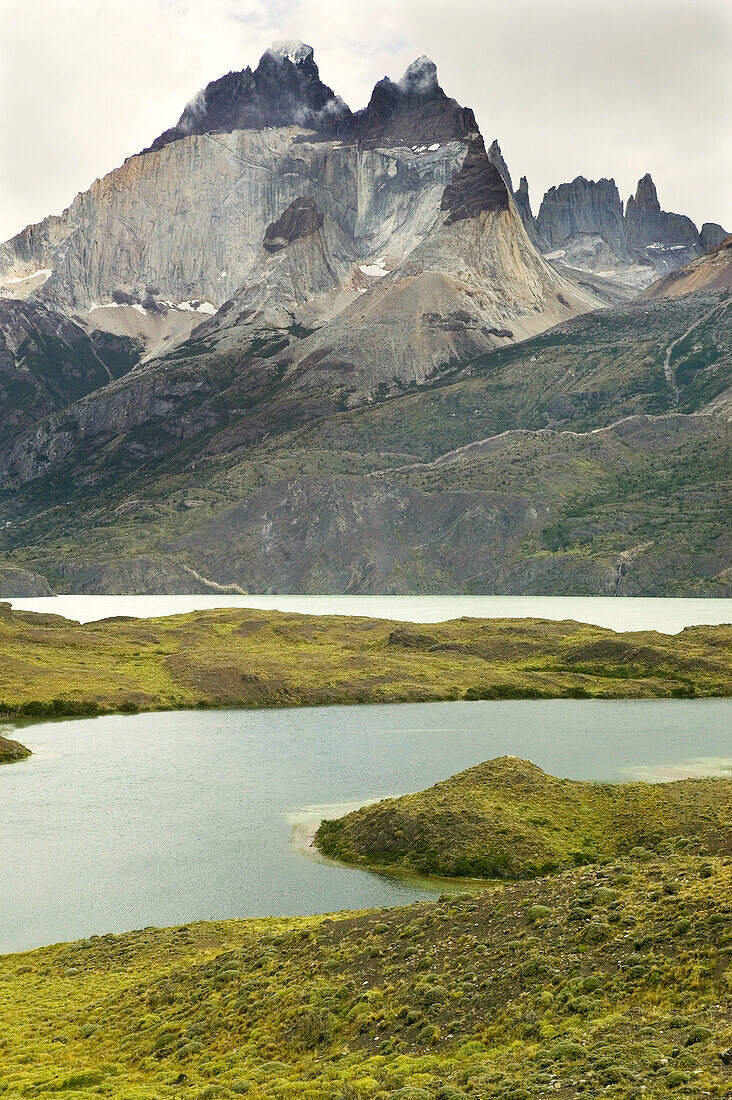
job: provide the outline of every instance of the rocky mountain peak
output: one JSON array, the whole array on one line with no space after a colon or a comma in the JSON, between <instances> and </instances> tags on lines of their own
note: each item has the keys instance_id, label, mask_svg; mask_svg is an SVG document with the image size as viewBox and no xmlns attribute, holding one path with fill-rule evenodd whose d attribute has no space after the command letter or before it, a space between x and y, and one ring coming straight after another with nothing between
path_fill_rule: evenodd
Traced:
<instances>
[{"instance_id":1,"label":"rocky mountain peak","mask_svg":"<svg viewBox=\"0 0 732 1100\"><path fill-rule=\"evenodd\" d=\"M287 60L296 65L301 65L311 61L314 66L314 51L312 47L305 44L299 39L280 40L273 43L265 53L279 61Z\"/></svg>"},{"instance_id":2,"label":"rocky mountain peak","mask_svg":"<svg viewBox=\"0 0 732 1100\"><path fill-rule=\"evenodd\" d=\"M706 252L718 247L729 235L725 229L720 224L711 222L704 222L700 231L700 240L703 251Z\"/></svg>"},{"instance_id":3,"label":"rocky mountain peak","mask_svg":"<svg viewBox=\"0 0 732 1100\"><path fill-rule=\"evenodd\" d=\"M436 64L423 54L409 65L400 81L399 85L403 91L414 94L430 94L439 89Z\"/></svg>"},{"instance_id":4,"label":"rocky mountain peak","mask_svg":"<svg viewBox=\"0 0 732 1100\"><path fill-rule=\"evenodd\" d=\"M623 256L625 252L623 221L623 205L614 179L587 180L584 176L578 176L572 182L553 187L545 194L537 216L538 230L551 249L561 248L568 239L580 235L590 235L602 238L617 256Z\"/></svg>"},{"instance_id":5,"label":"rocky mountain peak","mask_svg":"<svg viewBox=\"0 0 732 1100\"><path fill-rule=\"evenodd\" d=\"M159 136L150 148L157 149L189 135L295 125L317 130L324 126L335 127L351 118L349 107L321 80L313 49L298 40L275 42L262 56L256 68L232 72L210 83L187 104L177 124Z\"/></svg>"},{"instance_id":6,"label":"rocky mountain peak","mask_svg":"<svg viewBox=\"0 0 732 1100\"><path fill-rule=\"evenodd\" d=\"M354 135L365 144L375 144L380 141L389 140L397 144L427 145L465 139L476 133L478 129L472 109L460 107L457 101L447 96L438 82L436 65L427 57L420 57L410 64L399 82L386 76L375 85L368 105L354 117Z\"/></svg>"},{"instance_id":7,"label":"rocky mountain peak","mask_svg":"<svg viewBox=\"0 0 732 1100\"><path fill-rule=\"evenodd\" d=\"M625 212L625 228L627 244L631 252L642 250L654 252L665 252L676 250L680 255L674 258L674 267L688 261L702 250L698 232L695 225L688 217L662 210L652 176L648 173L639 180L635 194L628 199Z\"/></svg>"},{"instance_id":8,"label":"rocky mountain peak","mask_svg":"<svg viewBox=\"0 0 732 1100\"><path fill-rule=\"evenodd\" d=\"M656 188L650 173L646 173L638 182L635 194L628 199L627 209L633 204L640 210L648 212L655 212L661 209L657 194Z\"/></svg>"}]
</instances>

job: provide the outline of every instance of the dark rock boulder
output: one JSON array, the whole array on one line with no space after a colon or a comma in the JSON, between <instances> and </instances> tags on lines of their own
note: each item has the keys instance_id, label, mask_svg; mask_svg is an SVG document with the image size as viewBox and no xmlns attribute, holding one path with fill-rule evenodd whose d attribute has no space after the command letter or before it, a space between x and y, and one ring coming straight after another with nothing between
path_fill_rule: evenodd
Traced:
<instances>
[{"instance_id":1,"label":"dark rock boulder","mask_svg":"<svg viewBox=\"0 0 732 1100\"><path fill-rule=\"evenodd\" d=\"M31 755L31 751L19 742L4 737L0 735L0 765L15 762L26 758Z\"/></svg>"}]
</instances>

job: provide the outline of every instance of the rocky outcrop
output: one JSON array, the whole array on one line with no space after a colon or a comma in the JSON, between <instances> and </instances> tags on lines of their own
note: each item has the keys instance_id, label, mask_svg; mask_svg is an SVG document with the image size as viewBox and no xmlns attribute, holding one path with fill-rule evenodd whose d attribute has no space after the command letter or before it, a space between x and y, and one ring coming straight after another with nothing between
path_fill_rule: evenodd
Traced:
<instances>
[{"instance_id":1,"label":"rocky outcrop","mask_svg":"<svg viewBox=\"0 0 732 1100\"><path fill-rule=\"evenodd\" d=\"M680 269L672 272L654 284L645 292L644 297L651 298L677 298L691 293L703 291L726 291L732 293L732 236L728 236L717 246Z\"/></svg>"},{"instance_id":2,"label":"rocky outcrop","mask_svg":"<svg viewBox=\"0 0 732 1100\"><path fill-rule=\"evenodd\" d=\"M7 598L21 598L44 597L52 596L53 592L46 578L23 567L10 564L0 560L0 599Z\"/></svg>"},{"instance_id":3,"label":"rocky outcrop","mask_svg":"<svg viewBox=\"0 0 732 1100\"><path fill-rule=\"evenodd\" d=\"M718 247L730 234L718 223L704 222L699 233L701 246L704 252Z\"/></svg>"},{"instance_id":4,"label":"rocky outcrop","mask_svg":"<svg viewBox=\"0 0 732 1100\"><path fill-rule=\"evenodd\" d=\"M20 761L32 755L31 750L19 742L0 735L0 765Z\"/></svg>"}]
</instances>

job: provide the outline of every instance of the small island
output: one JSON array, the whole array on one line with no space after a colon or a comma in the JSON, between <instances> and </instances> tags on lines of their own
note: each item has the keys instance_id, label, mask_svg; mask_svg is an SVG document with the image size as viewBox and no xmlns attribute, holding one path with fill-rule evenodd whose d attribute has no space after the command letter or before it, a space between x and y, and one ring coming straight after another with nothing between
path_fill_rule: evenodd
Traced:
<instances>
[{"instance_id":1,"label":"small island","mask_svg":"<svg viewBox=\"0 0 732 1100\"><path fill-rule=\"evenodd\" d=\"M31 750L19 742L0 735L0 765L14 762L25 759L31 755Z\"/></svg>"},{"instance_id":2,"label":"small island","mask_svg":"<svg viewBox=\"0 0 732 1100\"><path fill-rule=\"evenodd\" d=\"M599 783L556 778L529 761L505 755L483 763L439 783L425 791L370 804L340 818L322 822L314 840L322 854L346 863L436 875L491 879L529 879L585 865L607 863L618 858L650 859L679 849L694 854L732 855L732 782L726 778L696 778L667 783Z\"/></svg>"}]
</instances>

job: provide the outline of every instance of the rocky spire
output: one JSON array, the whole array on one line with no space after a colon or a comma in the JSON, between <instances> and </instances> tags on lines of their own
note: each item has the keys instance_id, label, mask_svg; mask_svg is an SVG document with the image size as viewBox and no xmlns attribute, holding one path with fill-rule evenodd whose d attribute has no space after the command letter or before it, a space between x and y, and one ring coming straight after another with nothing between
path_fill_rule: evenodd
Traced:
<instances>
[{"instance_id":1,"label":"rocky spire","mask_svg":"<svg viewBox=\"0 0 732 1100\"><path fill-rule=\"evenodd\" d=\"M529 193L529 186L526 176L521 176L519 187L513 194L514 202L531 241L539 251L546 251L546 243L543 239L532 211Z\"/></svg>"},{"instance_id":2,"label":"rocky spire","mask_svg":"<svg viewBox=\"0 0 732 1100\"><path fill-rule=\"evenodd\" d=\"M688 217L670 212L662 211L655 185L649 172L639 180L635 195L628 198L625 214L625 232L627 247L632 254L649 248L659 249L685 246L693 250L703 251L696 225Z\"/></svg>"},{"instance_id":3,"label":"rocky spire","mask_svg":"<svg viewBox=\"0 0 732 1100\"><path fill-rule=\"evenodd\" d=\"M176 125L159 136L150 148L156 149L192 134L295 125L318 130L325 124L332 130L346 124L351 117L350 109L320 78L312 48L297 40L274 43L262 56L256 69L247 68L238 72L232 72L209 84L189 102Z\"/></svg>"},{"instance_id":4,"label":"rocky spire","mask_svg":"<svg viewBox=\"0 0 732 1100\"><path fill-rule=\"evenodd\" d=\"M513 186L509 169L503 157L501 149L497 139L494 139L489 148L487 154L488 158L498 171L507 187L510 192L513 193Z\"/></svg>"}]
</instances>

